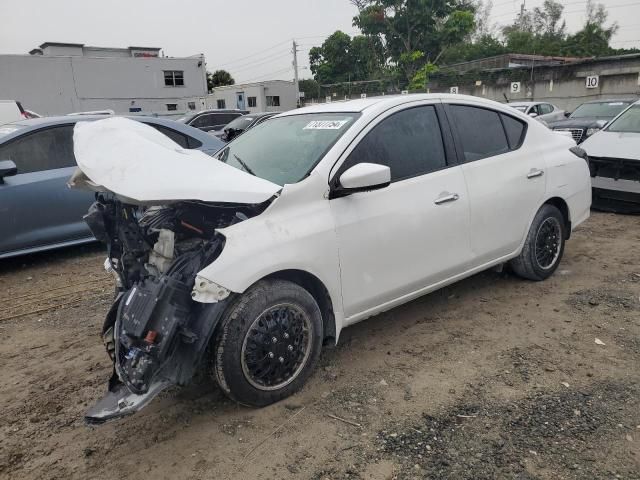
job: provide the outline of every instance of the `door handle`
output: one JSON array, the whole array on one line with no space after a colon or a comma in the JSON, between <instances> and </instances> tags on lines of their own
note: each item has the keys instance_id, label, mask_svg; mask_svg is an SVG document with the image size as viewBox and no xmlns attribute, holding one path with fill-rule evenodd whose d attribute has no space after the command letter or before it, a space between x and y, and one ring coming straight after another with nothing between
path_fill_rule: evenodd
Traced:
<instances>
[{"instance_id":1,"label":"door handle","mask_svg":"<svg viewBox=\"0 0 640 480\"><path fill-rule=\"evenodd\" d=\"M448 202L452 202L458 200L460 196L456 193L452 194L449 194L438 198L433 202L437 205L440 205Z\"/></svg>"},{"instance_id":2,"label":"door handle","mask_svg":"<svg viewBox=\"0 0 640 480\"><path fill-rule=\"evenodd\" d=\"M544 173L544 171L543 170L535 169L531 169L529 173L527 174L527 178L530 179L542 176Z\"/></svg>"}]
</instances>

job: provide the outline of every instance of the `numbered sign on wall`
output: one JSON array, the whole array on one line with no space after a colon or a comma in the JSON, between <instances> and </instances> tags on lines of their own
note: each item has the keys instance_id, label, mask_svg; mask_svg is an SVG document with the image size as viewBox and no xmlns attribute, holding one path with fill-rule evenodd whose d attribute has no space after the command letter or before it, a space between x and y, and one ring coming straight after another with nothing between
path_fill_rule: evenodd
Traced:
<instances>
[{"instance_id":1,"label":"numbered sign on wall","mask_svg":"<svg viewBox=\"0 0 640 480\"><path fill-rule=\"evenodd\" d=\"M586 88L598 88L599 84L599 78L598 74L593 76L587 76L586 79Z\"/></svg>"},{"instance_id":2,"label":"numbered sign on wall","mask_svg":"<svg viewBox=\"0 0 640 480\"><path fill-rule=\"evenodd\" d=\"M511 82L511 90L510 88L511 93L520 93L521 89L521 83L519 82Z\"/></svg>"},{"instance_id":3,"label":"numbered sign on wall","mask_svg":"<svg viewBox=\"0 0 640 480\"><path fill-rule=\"evenodd\" d=\"M459 87L457 86L453 86L451 87L450 88L450 93L453 94L458 94Z\"/></svg>"},{"instance_id":4,"label":"numbered sign on wall","mask_svg":"<svg viewBox=\"0 0 640 480\"><path fill-rule=\"evenodd\" d=\"M367 98L367 94L365 93L361 93L360 97L363 99Z\"/></svg>"}]
</instances>

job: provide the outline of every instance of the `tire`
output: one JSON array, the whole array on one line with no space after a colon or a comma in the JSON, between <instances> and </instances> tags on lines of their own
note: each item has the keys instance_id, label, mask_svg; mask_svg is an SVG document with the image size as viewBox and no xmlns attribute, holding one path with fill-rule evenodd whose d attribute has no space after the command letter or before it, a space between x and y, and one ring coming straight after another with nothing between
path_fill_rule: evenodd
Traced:
<instances>
[{"instance_id":1,"label":"tire","mask_svg":"<svg viewBox=\"0 0 640 480\"><path fill-rule=\"evenodd\" d=\"M522 251L519 256L510 262L512 270L520 277L535 281L543 281L552 275L558 267L563 255L566 236L566 221L559 209L552 205L544 204L535 216L528 233Z\"/></svg>"},{"instance_id":2,"label":"tire","mask_svg":"<svg viewBox=\"0 0 640 480\"><path fill-rule=\"evenodd\" d=\"M237 402L248 405L262 407L290 396L302 387L318 363L322 347L323 326L321 311L312 295L306 290L295 283L283 280L264 280L257 283L236 299L223 315L218 332L214 340L212 374L226 395Z\"/></svg>"}]
</instances>

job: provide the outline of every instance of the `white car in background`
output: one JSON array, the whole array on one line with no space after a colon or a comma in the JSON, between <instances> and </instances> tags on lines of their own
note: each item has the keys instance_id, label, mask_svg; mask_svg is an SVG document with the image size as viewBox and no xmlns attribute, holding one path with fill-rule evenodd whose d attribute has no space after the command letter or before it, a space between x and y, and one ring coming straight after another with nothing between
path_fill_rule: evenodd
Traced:
<instances>
[{"instance_id":1,"label":"white car in background","mask_svg":"<svg viewBox=\"0 0 640 480\"><path fill-rule=\"evenodd\" d=\"M593 206L599 209L623 213L640 213L640 102L635 102L606 125L603 129L589 137L580 146L588 155L592 178L593 196Z\"/></svg>"},{"instance_id":2,"label":"white car in background","mask_svg":"<svg viewBox=\"0 0 640 480\"><path fill-rule=\"evenodd\" d=\"M108 244L107 268L115 274L119 293L104 325L103 338L116 368L107 395L86 413L88 422L99 422L137 411L168 385L187 383L207 353L212 376L229 396L244 404L263 406L285 398L301 388L316 366L323 345L336 342L343 328L493 266L509 263L517 275L530 280L545 280L558 268L570 232L590 215L591 189L588 167L572 140L555 134L530 117L498 103L470 96L433 94L373 98L308 107L281 114L245 132L218 152L216 161L199 152L185 151L151 128L117 117L76 126L75 155L80 169L73 178L76 187L87 186L102 192L86 218L96 237Z\"/></svg>"},{"instance_id":3,"label":"white car in background","mask_svg":"<svg viewBox=\"0 0 640 480\"><path fill-rule=\"evenodd\" d=\"M523 113L546 123L555 121L564 120L566 116L565 111L548 102L509 102L508 105Z\"/></svg>"}]
</instances>

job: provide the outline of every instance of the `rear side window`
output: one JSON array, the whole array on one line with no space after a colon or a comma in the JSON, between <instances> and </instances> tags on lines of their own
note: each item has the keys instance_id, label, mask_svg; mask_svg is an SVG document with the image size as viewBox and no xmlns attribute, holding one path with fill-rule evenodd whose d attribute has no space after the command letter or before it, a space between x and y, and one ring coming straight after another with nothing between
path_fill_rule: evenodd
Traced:
<instances>
[{"instance_id":1,"label":"rear side window","mask_svg":"<svg viewBox=\"0 0 640 480\"><path fill-rule=\"evenodd\" d=\"M553 112L553 106L549 104L541 104L540 107L541 114L548 114Z\"/></svg>"},{"instance_id":2,"label":"rear side window","mask_svg":"<svg viewBox=\"0 0 640 480\"><path fill-rule=\"evenodd\" d=\"M188 149L199 148L202 144L201 142L193 138L176 131L167 127L155 124L149 124L149 125L165 135L175 142L183 148Z\"/></svg>"},{"instance_id":3,"label":"rear side window","mask_svg":"<svg viewBox=\"0 0 640 480\"><path fill-rule=\"evenodd\" d=\"M510 149L513 150L519 148L524 138L525 127L524 123L508 115L500 114L504 127L507 137Z\"/></svg>"},{"instance_id":4,"label":"rear side window","mask_svg":"<svg viewBox=\"0 0 640 480\"><path fill-rule=\"evenodd\" d=\"M198 117L191 123L192 126L197 127L204 127L211 126L215 124L213 115L202 115Z\"/></svg>"},{"instance_id":5,"label":"rear side window","mask_svg":"<svg viewBox=\"0 0 640 480\"><path fill-rule=\"evenodd\" d=\"M16 164L19 174L42 171L75 166L76 162L73 151L73 124L39 130L16 139L0 147L0 160L11 160Z\"/></svg>"},{"instance_id":6,"label":"rear side window","mask_svg":"<svg viewBox=\"0 0 640 480\"><path fill-rule=\"evenodd\" d=\"M456 127L463 151L465 163L505 153L510 150L506 135L499 114L492 110L470 106L456 105L450 105L450 111L452 115L452 120Z\"/></svg>"},{"instance_id":7,"label":"rear side window","mask_svg":"<svg viewBox=\"0 0 640 480\"><path fill-rule=\"evenodd\" d=\"M391 171L391 180L396 181L432 172L446 167L446 160L442 136L434 106L425 106L408 109L394 114L383 120L366 135L351 153L339 170L338 175L355 165L361 163L373 163L389 166Z\"/></svg>"}]
</instances>

